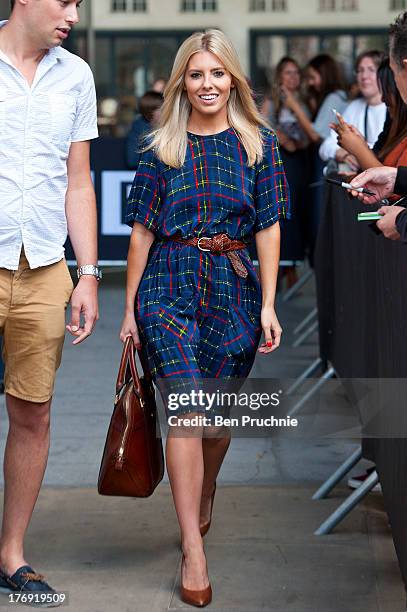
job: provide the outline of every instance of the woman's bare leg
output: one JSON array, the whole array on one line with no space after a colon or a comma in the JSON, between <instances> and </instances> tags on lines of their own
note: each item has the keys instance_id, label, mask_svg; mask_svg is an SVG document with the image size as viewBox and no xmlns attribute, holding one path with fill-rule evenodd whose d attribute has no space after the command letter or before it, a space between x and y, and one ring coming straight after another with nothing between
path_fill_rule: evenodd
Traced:
<instances>
[{"instance_id":1,"label":"woman's bare leg","mask_svg":"<svg viewBox=\"0 0 407 612\"><path fill-rule=\"evenodd\" d=\"M200 524L206 523L210 518L211 498L215 484L216 479L231 441L231 432L229 427L215 428L205 427L204 436L202 440L204 471L200 509Z\"/></svg>"},{"instance_id":2,"label":"woman's bare leg","mask_svg":"<svg viewBox=\"0 0 407 612\"><path fill-rule=\"evenodd\" d=\"M195 590L205 589L209 583L206 560L199 525L200 507L204 469L202 445L202 428L186 428L184 435L180 427L171 428L167 437L166 450L166 464L175 506L181 531L182 548L185 558L183 577L183 584L186 589ZM194 415L188 413L188 418Z\"/></svg>"}]
</instances>

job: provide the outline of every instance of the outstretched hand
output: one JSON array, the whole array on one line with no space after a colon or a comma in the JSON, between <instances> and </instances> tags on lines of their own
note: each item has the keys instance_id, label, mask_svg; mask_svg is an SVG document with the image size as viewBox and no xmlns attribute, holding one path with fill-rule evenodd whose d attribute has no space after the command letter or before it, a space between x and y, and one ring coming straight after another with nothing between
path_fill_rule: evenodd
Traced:
<instances>
[{"instance_id":1,"label":"outstretched hand","mask_svg":"<svg viewBox=\"0 0 407 612\"><path fill-rule=\"evenodd\" d=\"M387 198L393 194L397 173L397 168L383 166L379 167L369 168L357 176L350 182L353 187L364 187L375 194L373 197L356 191L351 191L351 194L366 204L374 204L385 198Z\"/></svg>"}]
</instances>

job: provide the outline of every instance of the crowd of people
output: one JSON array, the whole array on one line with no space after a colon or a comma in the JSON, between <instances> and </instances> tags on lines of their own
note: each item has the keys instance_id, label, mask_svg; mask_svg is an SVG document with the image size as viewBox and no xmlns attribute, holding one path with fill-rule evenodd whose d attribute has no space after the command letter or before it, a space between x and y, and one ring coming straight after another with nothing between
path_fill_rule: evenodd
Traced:
<instances>
[{"instance_id":1,"label":"crowd of people","mask_svg":"<svg viewBox=\"0 0 407 612\"><path fill-rule=\"evenodd\" d=\"M355 60L356 97L350 99L337 62L330 55L321 54L312 59L303 71L293 58L285 57L277 64L271 95L263 102L262 111L276 130L279 140L292 198L293 220L282 223L282 258L302 260L307 253L312 264L324 189L324 174L338 172L351 178L366 168L383 165L397 167L406 164L407 146L405 113L407 108L398 91L388 58L380 50L367 50L360 54Z\"/></svg>"},{"instance_id":2,"label":"crowd of people","mask_svg":"<svg viewBox=\"0 0 407 612\"><path fill-rule=\"evenodd\" d=\"M276 64L270 89L258 104L261 114L273 128L277 136L291 195L292 219L281 222L282 237L281 246L282 273L286 278L287 289L297 281L295 262L308 258L310 265L314 266L314 252L324 192L324 174L338 172L351 178L366 168L380 166L402 166L407 163L407 108L398 91L388 58L381 50L366 50L356 57L354 68L355 82L346 84L339 63L330 55L320 54L311 59L304 68L293 57L285 56ZM164 98L152 89L146 92L139 102L139 111L127 139L127 160L130 168L135 168L144 136L158 125L160 108Z\"/></svg>"},{"instance_id":3,"label":"crowd of people","mask_svg":"<svg viewBox=\"0 0 407 612\"><path fill-rule=\"evenodd\" d=\"M319 55L312 59L302 71L294 58L284 57L277 65L271 95L263 102L262 111L275 129L278 136L290 188L294 213L292 222L282 222L282 256L288 251L288 259L296 259L297 253L307 254L313 266L313 255L321 210L324 182L324 174L337 172L348 176L349 180L362 170L381 166L397 168L407 165L407 106L396 82L397 78L388 58L380 50L366 50L356 58L354 69L357 86L347 89L343 81L338 63L328 55ZM377 225L387 237L398 238L400 234L392 228L389 232L385 220L380 220ZM381 210L382 216L403 212L403 208L397 206L390 211L385 206ZM347 92L352 91L352 100ZM393 203L398 199L394 195Z\"/></svg>"}]
</instances>

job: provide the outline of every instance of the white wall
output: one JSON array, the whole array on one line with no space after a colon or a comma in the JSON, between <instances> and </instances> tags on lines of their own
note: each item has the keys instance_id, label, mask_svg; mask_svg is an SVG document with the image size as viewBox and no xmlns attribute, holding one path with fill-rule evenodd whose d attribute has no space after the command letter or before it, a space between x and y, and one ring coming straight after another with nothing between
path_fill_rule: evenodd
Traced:
<instances>
[{"instance_id":1,"label":"white wall","mask_svg":"<svg viewBox=\"0 0 407 612\"><path fill-rule=\"evenodd\" d=\"M287 0L288 12L278 12L250 13L248 9L249 0L218 0L219 11L212 13L183 13L179 12L180 0L148 0L149 9L147 13L110 13L110 0L92 0L97 27L112 29L129 28L143 29L150 28L174 28L203 27L207 25L213 25L214 19L226 27L232 22L236 25L239 21L241 27L295 27L301 28L306 27L384 27L398 13L389 11L390 0L359 0L359 10L348 12L339 11L333 12L318 12L319 0Z\"/></svg>"},{"instance_id":2,"label":"white wall","mask_svg":"<svg viewBox=\"0 0 407 612\"><path fill-rule=\"evenodd\" d=\"M87 3L92 3L93 20L96 30L140 30L144 31L153 30L197 30L213 26L223 29L233 42L238 52L245 70L248 70L249 56L249 33L250 29L329 28L387 27L398 13L389 11L390 0L359 0L359 10L355 12L346 12L322 13L318 11L319 0L287 0L288 12L249 13L249 0L218 0L219 10L214 13L180 13L180 0L148 0L149 9L147 13L111 13L110 8L111 4L110 0L84 0L81 9L81 24L77 27L86 28ZM0 0L0 18L7 18L9 14L9 0Z\"/></svg>"},{"instance_id":3,"label":"white wall","mask_svg":"<svg viewBox=\"0 0 407 612\"><path fill-rule=\"evenodd\" d=\"M95 29L116 30L196 30L214 26L223 29L233 42L240 56L243 66L247 71L249 60L249 29L302 28L310 29L331 28L386 27L398 13L389 11L390 0L359 0L359 10L354 12L318 12L319 0L287 0L288 12L249 13L249 0L218 0L219 10L214 13L182 13L179 9L181 0L148 0L148 13L110 13L111 0L85 0L92 1Z\"/></svg>"}]
</instances>

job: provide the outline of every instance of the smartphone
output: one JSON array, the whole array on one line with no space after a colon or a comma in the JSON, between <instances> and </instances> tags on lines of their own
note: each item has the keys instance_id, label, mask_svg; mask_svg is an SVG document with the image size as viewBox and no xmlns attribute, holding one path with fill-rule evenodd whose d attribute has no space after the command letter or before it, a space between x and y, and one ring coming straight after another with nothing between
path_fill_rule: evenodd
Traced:
<instances>
[{"instance_id":1,"label":"smartphone","mask_svg":"<svg viewBox=\"0 0 407 612\"><path fill-rule=\"evenodd\" d=\"M343 116L335 109L333 108L331 109L335 116L339 121L344 121L344 120Z\"/></svg>"}]
</instances>

